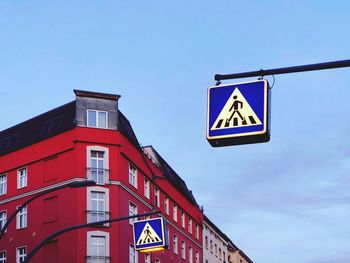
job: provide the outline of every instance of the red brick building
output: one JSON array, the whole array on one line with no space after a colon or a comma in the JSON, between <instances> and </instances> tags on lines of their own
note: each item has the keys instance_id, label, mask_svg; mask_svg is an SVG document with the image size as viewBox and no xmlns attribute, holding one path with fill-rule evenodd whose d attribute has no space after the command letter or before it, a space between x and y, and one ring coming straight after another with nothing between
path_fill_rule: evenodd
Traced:
<instances>
[{"instance_id":1,"label":"red brick building","mask_svg":"<svg viewBox=\"0 0 350 263\"><path fill-rule=\"evenodd\" d=\"M197 263L202 262L202 230L203 214L191 192L184 182L152 146L141 147L128 120L118 109L118 95L82 91L75 90L76 100L0 132L0 225L4 225L7 219L25 200L46 190L65 185L71 182L89 179L96 181L97 185L85 188L65 188L42 196L32 202L19 213L0 240L0 262L21 262L36 245L51 233L72 225L148 212L155 208L160 210L168 224L169 249L148 254L135 251L133 243L132 219L96 227L85 228L69 232L58 237L47 244L34 256L31 262L79 262L121 262L190 262Z\"/></svg>"}]
</instances>

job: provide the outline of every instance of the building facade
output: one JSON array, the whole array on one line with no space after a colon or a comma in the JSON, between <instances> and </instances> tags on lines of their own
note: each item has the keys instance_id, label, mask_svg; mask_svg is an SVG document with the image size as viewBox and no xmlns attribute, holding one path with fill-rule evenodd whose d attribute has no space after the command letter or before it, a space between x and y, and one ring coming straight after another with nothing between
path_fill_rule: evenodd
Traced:
<instances>
[{"instance_id":1,"label":"building facade","mask_svg":"<svg viewBox=\"0 0 350 263\"><path fill-rule=\"evenodd\" d=\"M70 226L149 212L154 209L160 210L168 226L169 249L158 252L140 253L135 250L132 229L133 219L75 230L59 236L47 243L33 258L31 262L150 262L183 262L198 263L203 261L202 242L202 230L203 214L191 192L184 182L152 146L141 147L129 121L118 109L118 95L75 90L76 100L0 132L0 225L3 226L11 214L28 199L45 191L58 187L63 188L44 195L30 203L19 212L0 240L0 262L21 262L38 243L52 233ZM84 188L64 188L68 183L93 179L97 185Z\"/></svg>"}]
</instances>

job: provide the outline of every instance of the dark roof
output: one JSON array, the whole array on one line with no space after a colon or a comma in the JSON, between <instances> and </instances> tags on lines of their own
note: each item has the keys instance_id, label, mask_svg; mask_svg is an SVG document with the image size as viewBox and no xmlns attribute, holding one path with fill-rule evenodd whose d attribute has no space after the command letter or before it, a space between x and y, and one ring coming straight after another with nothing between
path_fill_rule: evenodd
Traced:
<instances>
[{"instance_id":1,"label":"dark roof","mask_svg":"<svg viewBox=\"0 0 350 263\"><path fill-rule=\"evenodd\" d=\"M141 146L140 145L133 129L129 121L121 111L119 109L118 113L119 117L118 124L118 130L134 145L137 149L141 150Z\"/></svg>"},{"instance_id":2,"label":"dark roof","mask_svg":"<svg viewBox=\"0 0 350 263\"><path fill-rule=\"evenodd\" d=\"M75 101L71 102L54 109L21 123L0 132L0 156L41 141L71 129L75 126Z\"/></svg>"},{"instance_id":3,"label":"dark roof","mask_svg":"<svg viewBox=\"0 0 350 263\"><path fill-rule=\"evenodd\" d=\"M74 92L77 95L75 96L83 97L96 98L112 100L118 100L121 96L119 95L106 93L96 92L81 90L79 90L75 89Z\"/></svg>"},{"instance_id":4,"label":"dark roof","mask_svg":"<svg viewBox=\"0 0 350 263\"><path fill-rule=\"evenodd\" d=\"M193 205L198 206L198 205L192 193L187 187L186 183L184 181L171 167L161 156L156 150L152 147L164 173L165 178L185 197L188 201L190 201Z\"/></svg>"}]
</instances>

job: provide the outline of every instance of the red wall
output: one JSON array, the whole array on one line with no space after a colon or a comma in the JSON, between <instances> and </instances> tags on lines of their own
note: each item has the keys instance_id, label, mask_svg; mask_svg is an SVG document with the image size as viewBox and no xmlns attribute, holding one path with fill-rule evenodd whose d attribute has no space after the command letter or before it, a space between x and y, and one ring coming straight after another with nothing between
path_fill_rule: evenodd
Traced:
<instances>
[{"instance_id":1,"label":"red wall","mask_svg":"<svg viewBox=\"0 0 350 263\"><path fill-rule=\"evenodd\" d=\"M109 148L109 159L110 179L113 183L102 186L109 189L110 205L110 217L114 218L129 215L129 200L138 206L138 213L150 212L150 206L154 206L154 184L161 189L160 206L163 215L173 224L169 224L169 233L170 249L165 251L152 253L152 263L156 256L163 262L188 262L181 259L181 240L185 240L187 259L189 245L193 247L193 257L196 251L200 252L200 262L202 262L202 223L203 217L201 211L180 194L169 182L163 179L157 179L152 182L150 200L144 197L144 176L152 180L152 176L146 161L157 176L162 176L162 172L148 160L124 137L117 131L78 127L67 132L0 157L0 174L7 173L7 194L0 197L0 202L33 191L75 178L86 178L86 146L97 145ZM7 232L0 241L0 250L6 250L8 262L15 262L15 253L16 247L26 245L28 253L39 242L51 233L71 225L86 223L86 188L72 189L67 188L45 195L34 201L28 207L28 226L24 229L16 230L16 221L12 222ZM132 227L127 220L119 223L113 223L108 227L82 229L69 232L57 238L55 242L51 242L34 257L32 262L44 262L47 258L56 259L49 262L85 262L87 247L87 231L93 231L98 230L110 233L110 252L113 262L127 263L129 259L129 244L133 242ZM24 166L28 166L28 186L17 190L17 169ZM0 211L7 210L7 217L21 204L29 197L24 197L0 205ZM128 171L130 161L138 168L138 189L131 186L128 181ZM174 233L179 237L178 255L173 253L172 238ZM164 194L170 198L170 217L164 213ZM172 218L172 205L175 201L178 206L178 220L176 223ZM186 229L182 228L180 218L182 208L186 213ZM193 230L191 235L187 230L187 222L189 215L193 221ZM196 222L200 227L199 240L195 236L195 228ZM144 255L139 254L139 263L144 259Z\"/></svg>"}]
</instances>

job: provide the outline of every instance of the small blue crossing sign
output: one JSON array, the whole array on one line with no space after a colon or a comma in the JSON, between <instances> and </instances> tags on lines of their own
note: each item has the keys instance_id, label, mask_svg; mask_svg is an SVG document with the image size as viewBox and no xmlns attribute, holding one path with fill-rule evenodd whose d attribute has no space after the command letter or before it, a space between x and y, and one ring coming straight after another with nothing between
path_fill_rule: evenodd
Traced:
<instances>
[{"instance_id":1,"label":"small blue crossing sign","mask_svg":"<svg viewBox=\"0 0 350 263\"><path fill-rule=\"evenodd\" d=\"M269 141L270 137L269 125L270 121L269 111L270 107L270 94L267 80L258 80L256 81L216 86L209 87L208 92L207 119L207 139L211 145L215 147L220 146L236 145Z\"/></svg>"},{"instance_id":2,"label":"small blue crossing sign","mask_svg":"<svg viewBox=\"0 0 350 263\"><path fill-rule=\"evenodd\" d=\"M137 221L133 222L134 245L136 250L145 250L149 251L154 249L155 250L166 248L168 244L167 238L165 234L166 230L166 226L162 217L158 218L155 218Z\"/></svg>"}]
</instances>

